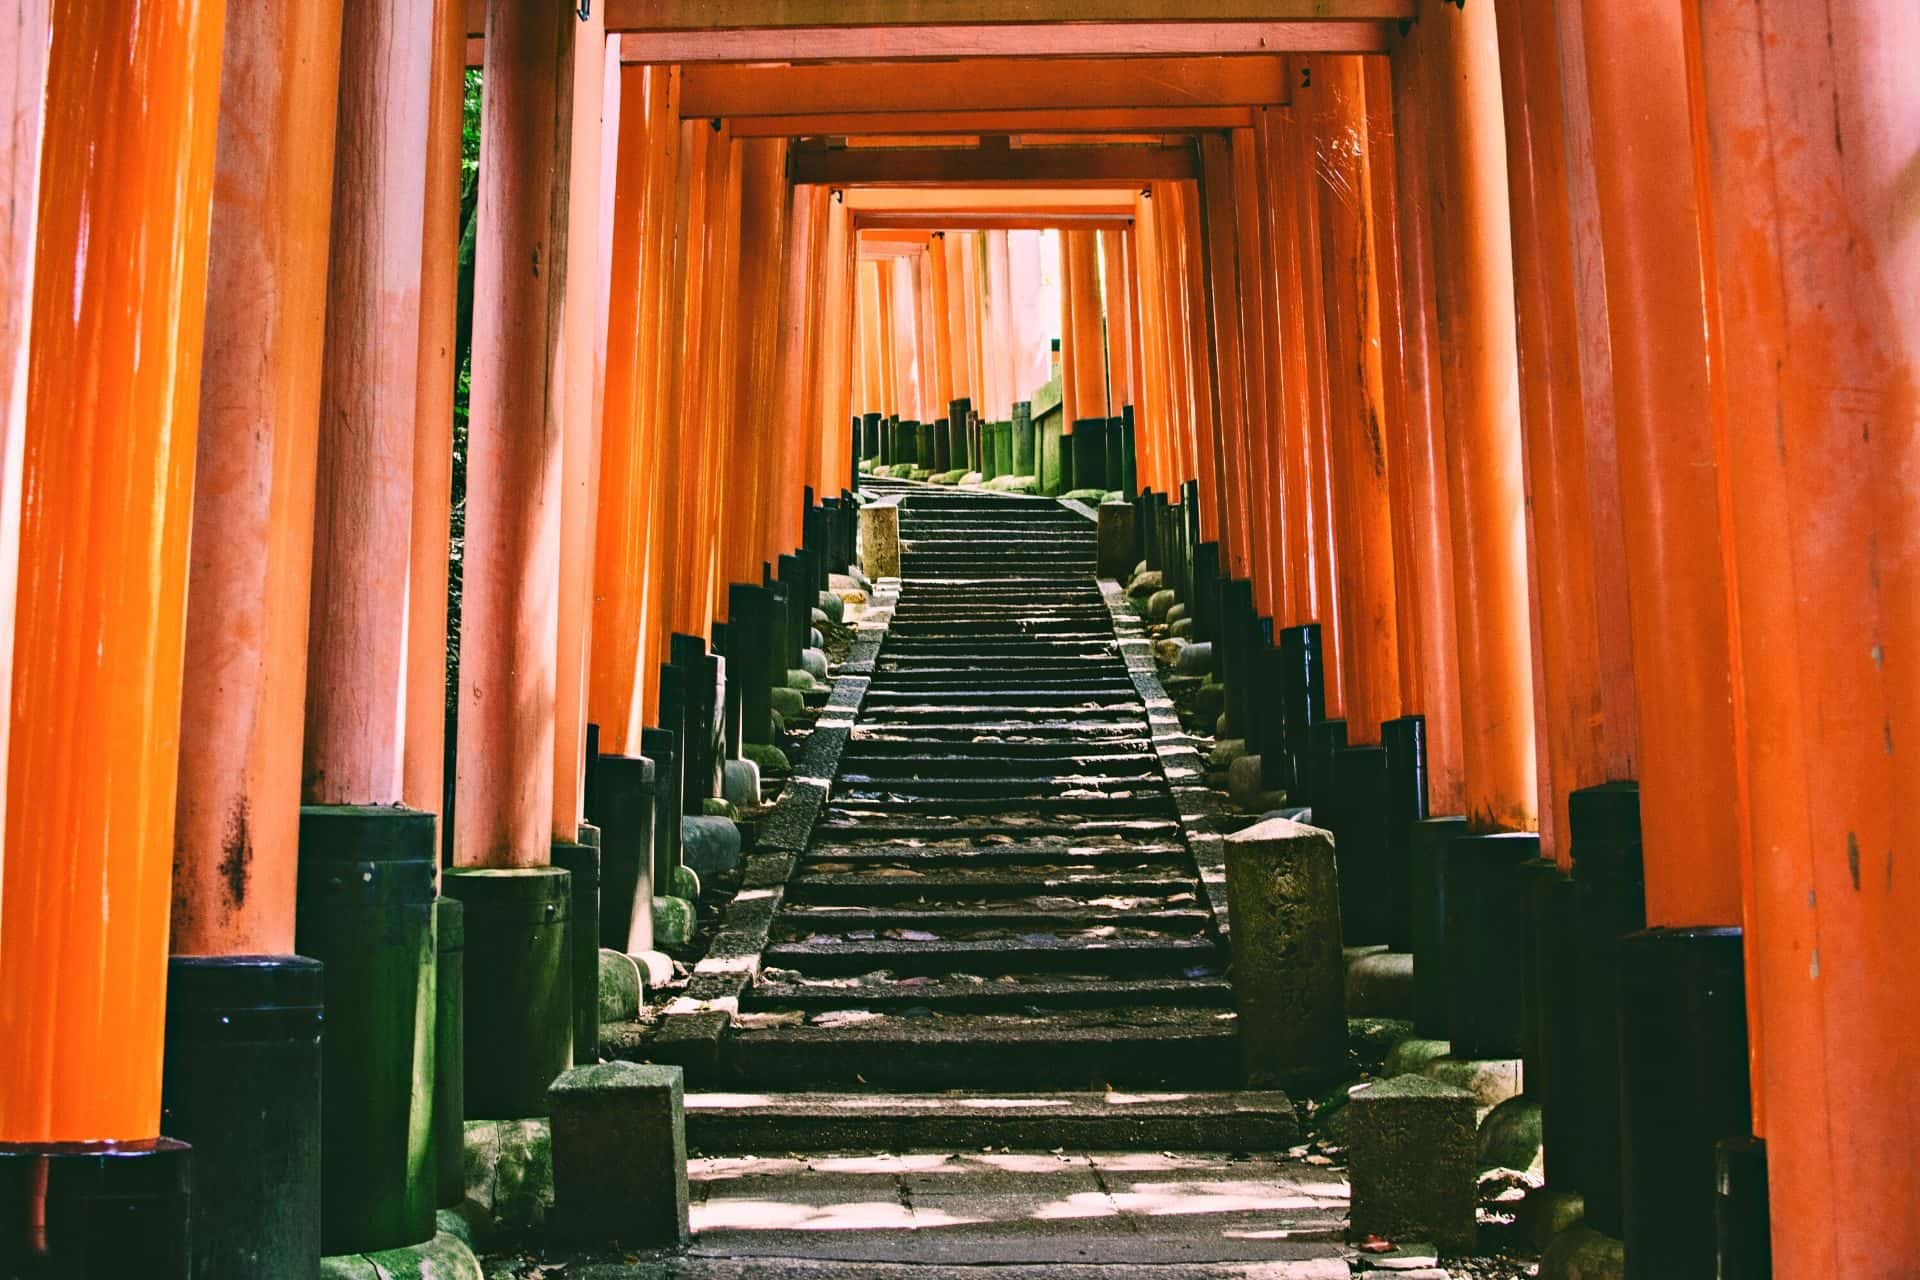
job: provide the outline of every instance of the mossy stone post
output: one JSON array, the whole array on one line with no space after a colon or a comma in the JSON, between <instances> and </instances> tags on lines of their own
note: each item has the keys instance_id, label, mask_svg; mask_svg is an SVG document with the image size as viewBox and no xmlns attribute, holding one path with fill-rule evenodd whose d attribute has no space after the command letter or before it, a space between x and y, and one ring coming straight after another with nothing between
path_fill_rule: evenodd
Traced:
<instances>
[{"instance_id":1,"label":"mossy stone post","mask_svg":"<svg viewBox=\"0 0 1920 1280\"><path fill-rule=\"evenodd\" d=\"M1061 420L1058 465L1058 494L1072 491L1076 486L1075 454L1076 450L1071 427L1064 419L1064 407L1059 411Z\"/></svg>"},{"instance_id":2,"label":"mossy stone post","mask_svg":"<svg viewBox=\"0 0 1920 1280\"><path fill-rule=\"evenodd\" d=\"M192 1245L196 1280L249 1280L260 1275L310 1275L321 1249L322 964L302 956L172 956L168 973L161 1129L193 1146Z\"/></svg>"},{"instance_id":3,"label":"mossy stone post","mask_svg":"<svg viewBox=\"0 0 1920 1280\"><path fill-rule=\"evenodd\" d=\"M991 422L981 422L978 428L981 440L981 464L979 469L984 480L990 481L1002 474L999 468L1000 454L998 443L998 424Z\"/></svg>"},{"instance_id":4,"label":"mossy stone post","mask_svg":"<svg viewBox=\"0 0 1920 1280\"><path fill-rule=\"evenodd\" d=\"M1015 475L1038 477L1035 430L1031 415L1031 405L1029 401L1016 401L1012 407L1012 445L1013 449L1012 468Z\"/></svg>"},{"instance_id":5,"label":"mossy stone post","mask_svg":"<svg viewBox=\"0 0 1920 1280\"><path fill-rule=\"evenodd\" d=\"M1007 476L1022 474L1014 470L1013 423L1009 420L1004 420L995 424L995 468L998 475Z\"/></svg>"},{"instance_id":6,"label":"mossy stone post","mask_svg":"<svg viewBox=\"0 0 1920 1280\"><path fill-rule=\"evenodd\" d=\"M596 755L591 757L586 816L600 832L601 864L600 946L627 954L653 949L651 915L656 788L655 761L641 755Z\"/></svg>"},{"instance_id":7,"label":"mossy stone post","mask_svg":"<svg viewBox=\"0 0 1920 1280\"><path fill-rule=\"evenodd\" d=\"M1118 486L1131 501L1138 492L1136 440L1135 425L1135 410L1133 404L1123 406L1120 434L1121 456L1121 478Z\"/></svg>"},{"instance_id":8,"label":"mossy stone post","mask_svg":"<svg viewBox=\"0 0 1920 1280\"><path fill-rule=\"evenodd\" d=\"M972 460L972 469L984 475L991 463L991 459L987 452L985 424L978 411L969 408L969 449Z\"/></svg>"},{"instance_id":9,"label":"mossy stone post","mask_svg":"<svg viewBox=\"0 0 1920 1280\"><path fill-rule=\"evenodd\" d=\"M729 615L727 631L727 657L730 670L741 689L742 733L745 743L768 744L772 741L770 695L771 683L766 677L771 665L770 651L773 644L770 590L763 586L735 584L729 588Z\"/></svg>"},{"instance_id":10,"label":"mossy stone post","mask_svg":"<svg viewBox=\"0 0 1920 1280\"><path fill-rule=\"evenodd\" d=\"M917 461L920 467L929 471L937 470L938 456L939 452L935 437L935 432L933 422L921 423L916 422Z\"/></svg>"},{"instance_id":11,"label":"mossy stone post","mask_svg":"<svg viewBox=\"0 0 1920 1280\"><path fill-rule=\"evenodd\" d=\"M969 423L970 401L966 398L957 398L949 401L948 424L955 469L973 470L975 466L975 456L972 450L969 433Z\"/></svg>"},{"instance_id":12,"label":"mossy stone post","mask_svg":"<svg viewBox=\"0 0 1920 1280\"><path fill-rule=\"evenodd\" d=\"M1318 828L1275 817L1227 837L1225 847L1233 981L1245 1080L1254 1087L1317 1088L1342 1078L1346 1070L1347 1044L1344 959L1341 946L1340 895L1332 836Z\"/></svg>"},{"instance_id":13,"label":"mossy stone post","mask_svg":"<svg viewBox=\"0 0 1920 1280\"><path fill-rule=\"evenodd\" d=\"M454 867L443 875L443 891L464 903L467 936L465 1085L467 1117L473 1119L521 1119L545 1114L547 1086L572 1065L574 1043L573 958L570 947L572 882L568 872L552 865L514 868Z\"/></svg>"},{"instance_id":14,"label":"mossy stone post","mask_svg":"<svg viewBox=\"0 0 1920 1280\"><path fill-rule=\"evenodd\" d=\"M459 900L443 896L435 901L437 975L435 1039L436 1063L432 1109L433 1139L436 1162L436 1205L441 1208L457 1207L463 1200L466 1186L464 1146L465 1095L464 1080L464 973L465 949L464 906Z\"/></svg>"},{"instance_id":15,"label":"mossy stone post","mask_svg":"<svg viewBox=\"0 0 1920 1280\"><path fill-rule=\"evenodd\" d=\"M1057 408L1043 415L1035 426L1036 476L1040 492L1048 496L1057 496L1064 491L1061 485L1061 416Z\"/></svg>"},{"instance_id":16,"label":"mossy stone post","mask_svg":"<svg viewBox=\"0 0 1920 1280\"><path fill-rule=\"evenodd\" d=\"M301 811L295 950L325 965L326 1047L322 1065L322 1253L330 1255L398 1248L432 1238L435 1232L436 1186L432 1119L437 971L433 918L436 843L434 815L395 806L303 806Z\"/></svg>"}]
</instances>

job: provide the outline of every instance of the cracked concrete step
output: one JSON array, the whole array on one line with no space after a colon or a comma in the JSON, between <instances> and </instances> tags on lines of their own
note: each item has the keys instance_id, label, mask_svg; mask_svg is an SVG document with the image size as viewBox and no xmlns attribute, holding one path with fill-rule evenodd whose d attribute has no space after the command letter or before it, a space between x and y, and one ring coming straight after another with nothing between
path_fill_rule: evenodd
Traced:
<instances>
[{"instance_id":1,"label":"cracked concrete step","mask_svg":"<svg viewBox=\"0 0 1920 1280\"><path fill-rule=\"evenodd\" d=\"M883 968L911 975L962 972L986 974L1040 971L1099 973L1105 975L1141 975L1184 976L1187 970L1215 970L1222 959L1216 941L1206 936L1087 937L1104 930L1064 930L1057 933L1036 932L1023 935L917 941L842 938L773 942L763 951L762 964L798 970L811 975L851 975Z\"/></svg>"},{"instance_id":2,"label":"cracked concrete step","mask_svg":"<svg viewBox=\"0 0 1920 1280\"><path fill-rule=\"evenodd\" d=\"M833 863L864 864L894 864L923 867L1048 865L1066 863L1142 865L1155 861L1183 862L1188 855L1183 846L1173 843L1118 841L1105 844L1067 839L975 844L962 838L931 845L906 846L890 841L861 846L844 842L812 847L805 855L801 866L812 867Z\"/></svg>"},{"instance_id":3,"label":"cracked concrete step","mask_svg":"<svg viewBox=\"0 0 1920 1280\"><path fill-rule=\"evenodd\" d=\"M685 1103L687 1143L702 1152L905 1151L993 1146L1045 1151L1057 1148L1210 1151L1283 1149L1298 1140L1298 1118L1289 1097L1276 1091L1139 1094L1100 1092L1054 1093L813 1093L763 1094L687 1093Z\"/></svg>"},{"instance_id":4,"label":"cracked concrete step","mask_svg":"<svg viewBox=\"0 0 1920 1280\"><path fill-rule=\"evenodd\" d=\"M822 1085L923 1088L931 1080L953 1087L1043 1089L1108 1086L1229 1087L1238 1073L1233 1013L1224 1010L1127 1006L1109 1010L1061 1010L1033 1016L998 1013L910 1017L885 1014L821 1025L736 1029L728 1044L726 1064L736 1078L762 1088Z\"/></svg>"},{"instance_id":5,"label":"cracked concrete step","mask_svg":"<svg viewBox=\"0 0 1920 1280\"><path fill-rule=\"evenodd\" d=\"M1036 894L1141 894L1164 895L1191 890L1197 882L1193 875L1144 865L1128 870L1093 864L1066 864L1056 869L1035 869L1025 874L999 869L972 871L931 871L894 877L862 872L802 872L788 885L789 902L891 903L949 894L1020 897Z\"/></svg>"},{"instance_id":6,"label":"cracked concrete step","mask_svg":"<svg viewBox=\"0 0 1920 1280\"><path fill-rule=\"evenodd\" d=\"M856 990L789 981L771 981L764 977L741 996L742 1010L821 1012L852 1007L883 1010L921 1008L945 1012L985 1012L1027 1009L1104 1009L1128 1006L1170 1005L1186 1008L1228 1009L1233 1003L1232 986L1226 978L1120 978L1059 974L956 975L944 977L913 976L906 979L870 980ZM815 982L846 981L829 977Z\"/></svg>"}]
</instances>

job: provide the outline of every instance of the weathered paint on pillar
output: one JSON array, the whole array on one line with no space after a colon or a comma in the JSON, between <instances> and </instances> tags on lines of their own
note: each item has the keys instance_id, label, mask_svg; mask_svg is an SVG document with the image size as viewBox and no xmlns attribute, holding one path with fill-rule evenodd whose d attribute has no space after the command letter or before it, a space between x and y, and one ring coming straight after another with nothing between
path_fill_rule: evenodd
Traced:
<instances>
[{"instance_id":1,"label":"weathered paint on pillar","mask_svg":"<svg viewBox=\"0 0 1920 1280\"><path fill-rule=\"evenodd\" d=\"M1920 966L1910 935L1920 898L1912 857L1917 787L1906 761L1920 718L1912 672L1920 622L1915 573L1920 477L1920 243L1913 235L1913 157L1920 152L1920 103L1908 53L1920 43L1920 11L1887 0L1835 7L1761 5L1750 0L1704 0L1698 5L1717 277L1727 428L1719 447L1730 485L1753 850L1747 981L1758 989L1767 1032L1758 1084L1765 1103L1774 1275L1898 1277L1920 1250L1919 1116L1910 1084L1920 1066L1920 1042L1913 1036Z\"/></svg>"},{"instance_id":2,"label":"weathered paint on pillar","mask_svg":"<svg viewBox=\"0 0 1920 1280\"><path fill-rule=\"evenodd\" d=\"M1235 269L1240 287L1240 316L1245 397L1249 537L1256 612L1276 617L1280 574L1279 525L1283 517L1279 507L1273 466L1279 392L1277 368L1270 372L1275 318L1273 282L1264 263L1269 258L1265 220L1260 210L1257 146L1252 129L1236 129L1230 134L1237 244Z\"/></svg>"},{"instance_id":3,"label":"weathered paint on pillar","mask_svg":"<svg viewBox=\"0 0 1920 1280\"><path fill-rule=\"evenodd\" d=\"M1411 41L1395 41L1390 57L1397 208L1400 323L1383 330L1383 341L1399 346L1401 412L1388 417L1389 478L1394 487L1397 597L1401 608L1398 633L1405 705L1426 717L1430 808L1436 814L1458 814L1466 809L1447 452L1434 298L1434 250L1426 137L1434 93Z\"/></svg>"},{"instance_id":4,"label":"weathered paint on pillar","mask_svg":"<svg viewBox=\"0 0 1920 1280\"><path fill-rule=\"evenodd\" d=\"M1247 387L1244 378L1240 309L1239 250L1230 144L1224 134L1210 134L1200 140L1202 177L1196 203L1200 217L1205 314L1207 377L1211 402L1218 407L1210 430L1221 521L1221 569L1226 576L1243 580L1251 574L1253 547L1245 444Z\"/></svg>"},{"instance_id":5,"label":"weathered paint on pillar","mask_svg":"<svg viewBox=\"0 0 1920 1280\"><path fill-rule=\"evenodd\" d=\"M298 7L236 7L225 27L212 208L186 620L174 846L172 951L185 955L290 954L294 948L295 898L315 475L341 23L338 1Z\"/></svg>"},{"instance_id":6,"label":"weathered paint on pillar","mask_svg":"<svg viewBox=\"0 0 1920 1280\"><path fill-rule=\"evenodd\" d=\"M408 592L400 580L411 557L424 211L423 155L430 111L430 75L435 39L429 5L400 9L368 0L346 0L342 35L326 321L319 428L302 799L312 804L396 804L401 802L407 687Z\"/></svg>"},{"instance_id":7,"label":"weathered paint on pillar","mask_svg":"<svg viewBox=\"0 0 1920 1280\"><path fill-rule=\"evenodd\" d=\"M217 3L95 5L59 0L52 5L28 379L6 841L5 923L0 948L0 1143L141 1140L158 1136L188 542L224 7Z\"/></svg>"},{"instance_id":8,"label":"weathered paint on pillar","mask_svg":"<svg viewBox=\"0 0 1920 1280\"><path fill-rule=\"evenodd\" d=\"M1676 149L1691 136L1682 17L1679 8L1645 0L1588 7L1583 14L1595 177L1604 247L1640 746L1638 773L1648 919L1654 925L1735 924L1741 919L1741 795L1733 714L1727 577L1720 549L1722 531L1709 378L1700 217L1693 169L1647 165L1645 157Z\"/></svg>"},{"instance_id":9,"label":"weathered paint on pillar","mask_svg":"<svg viewBox=\"0 0 1920 1280\"><path fill-rule=\"evenodd\" d=\"M1567 798L1571 791L1607 781L1598 615L1594 587L1595 546L1588 511L1588 481L1558 36L1552 13L1501 8L1498 18L1513 236L1520 405L1529 510L1537 568L1535 593L1541 643L1535 654L1536 675L1544 694L1537 707L1542 852L1569 866Z\"/></svg>"},{"instance_id":10,"label":"weathered paint on pillar","mask_svg":"<svg viewBox=\"0 0 1920 1280\"><path fill-rule=\"evenodd\" d=\"M457 0L436 0L426 159L414 451L408 621L407 693L401 800L408 807L439 814L445 803L445 736L447 695L446 614L451 487L460 221L462 127L464 122L465 6Z\"/></svg>"},{"instance_id":11,"label":"weathered paint on pillar","mask_svg":"<svg viewBox=\"0 0 1920 1280\"><path fill-rule=\"evenodd\" d=\"M1340 652L1350 741L1373 741L1381 723L1401 714L1390 480L1384 440L1385 395L1380 356L1380 327L1365 93L1359 57L1321 57L1312 62L1312 87L1299 93L1313 104L1318 162L1315 167L1320 222L1327 353L1329 463L1334 497L1331 505L1339 582Z\"/></svg>"},{"instance_id":12,"label":"weathered paint on pillar","mask_svg":"<svg viewBox=\"0 0 1920 1280\"><path fill-rule=\"evenodd\" d=\"M1497 41L1490 6L1459 10L1443 3L1422 3L1414 39L1420 58L1433 60L1424 77L1434 96L1425 131L1441 206L1434 214L1437 335L1444 387L1458 640L1466 817L1477 828L1529 830L1538 822L1532 704L1532 682L1510 237Z\"/></svg>"},{"instance_id":13,"label":"weathered paint on pillar","mask_svg":"<svg viewBox=\"0 0 1920 1280\"><path fill-rule=\"evenodd\" d=\"M534 0L488 0L476 247L456 786L454 860L459 867L541 867L550 861L553 800L561 485L566 409L562 336L567 308L575 18L572 11Z\"/></svg>"},{"instance_id":14,"label":"weathered paint on pillar","mask_svg":"<svg viewBox=\"0 0 1920 1280\"><path fill-rule=\"evenodd\" d=\"M584 820L586 697L593 586L593 561L601 399L596 393L598 345L603 328L599 303L601 281L608 266L600 257L602 104L605 100L606 42L603 7L592 5L574 30L564 327L562 333L563 411L555 680L555 718L551 828L554 842L574 843Z\"/></svg>"},{"instance_id":15,"label":"weathered paint on pillar","mask_svg":"<svg viewBox=\"0 0 1920 1280\"><path fill-rule=\"evenodd\" d=\"M673 78L664 68L622 68L611 251L609 256L608 353L599 474L588 705L589 720L599 725L602 751L621 755L637 748L643 703L641 675L652 523L657 500L649 450L661 362L649 337L657 333L665 287L660 274L668 243L679 128L668 97Z\"/></svg>"},{"instance_id":16,"label":"weathered paint on pillar","mask_svg":"<svg viewBox=\"0 0 1920 1280\"><path fill-rule=\"evenodd\" d=\"M47 58L48 0L8 0L0 6L0 24L17 34L0 60L0 152L6 206L14 212L0 228L0 706L10 705L24 440L41 146ZM0 777L4 777L11 718L0 718ZM0 786L0 831L5 827L5 788ZM4 889L4 842L0 840L0 894Z\"/></svg>"}]
</instances>

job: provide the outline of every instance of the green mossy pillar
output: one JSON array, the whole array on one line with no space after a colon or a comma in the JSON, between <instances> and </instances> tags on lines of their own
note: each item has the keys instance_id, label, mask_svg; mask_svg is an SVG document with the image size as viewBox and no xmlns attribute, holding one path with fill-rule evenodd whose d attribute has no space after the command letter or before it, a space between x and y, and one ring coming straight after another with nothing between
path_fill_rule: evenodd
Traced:
<instances>
[{"instance_id":1,"label":"green mossy pillar","mask_svg":"<svg viewBox=\"0 0 1920 1280\"><path fill-rule=\"evenodd\" d=\"M452 868L443 877L444 892L464 903L466 932L465 1065L466 1112L469 1119L519 1119L545 1115L547 1087L573 1063L573 959L570 951L571 875L556 866L516 868Z\"/></svg>"},{"instance_id":2,"label":"green mossy pillar","mask_svg":"<svg viewBox=\"0 0 1920 1280\"><path fill-rule=\"evenodd\" d=\"M437 964L433 919L436 840L433 814L388 806L302 806L300 824L296 951L325 965L326 1043L322 1073L322 1252L327 1255L376 1251L418 1243L434 1236L437 1192L432 1117L435 1072Z\"/></svg>"},{"instance_id":3,"label":"green mossy pillar","mask_svg":"<svg viewBox=\"0 0 1920 1280\"><path fill-rule=\"evenodd\" d=\"M440 896L435 903L437 974L435 1044L436 1067L432 1108L438 1208L456 1208L464 1199L466 1182L464 1144L465 1095L464 1088L464 906L458 900Z\"/></svg>"},{"instance_id":4,"label":"green mossy pillar","mask_svg":"<svg viewBox=\"0 0 1920 1280\"><path fill-rule=\"evenodd\" d=\"M1014 470L1013 425L1012 421L1002 421L994 424L995 465L996 475L1011 475L1022 474Z\"/></svg>"},{"instance_id":5,"label":"green mossy pillar","mask_svg":"<svg viewBox=\"0 0 1920 1280\"><path fill-rule=\"evenodd\" d=\"M1038 477L1034 425L1031 418L1031 402L1019 401L1012 406L1012 474Z\"/></svg>"}]
</instances>

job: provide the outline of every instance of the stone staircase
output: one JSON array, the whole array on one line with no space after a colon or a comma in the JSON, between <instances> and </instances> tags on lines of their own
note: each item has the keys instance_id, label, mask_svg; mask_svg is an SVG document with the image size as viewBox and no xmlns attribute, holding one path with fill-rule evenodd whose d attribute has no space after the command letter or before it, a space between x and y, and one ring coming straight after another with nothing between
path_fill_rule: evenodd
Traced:
<instances>
[{"instance_id":1,"label":"stone staircase","mask_svg":"<svg viewBox=\"0 0 1920 1280\"><path fill-rule=\"evenodd\" d=\"M1143 707L1118 653L1110 618L1094 579L1094 525L1051 500L912 487L901 500L903 588L825 812L792 879L726 1049L729 1079L757 1090L1229 1088L1237 1073L1234 1015L1223 955L1151 740Z\"/></svg>"}]
</instances>

